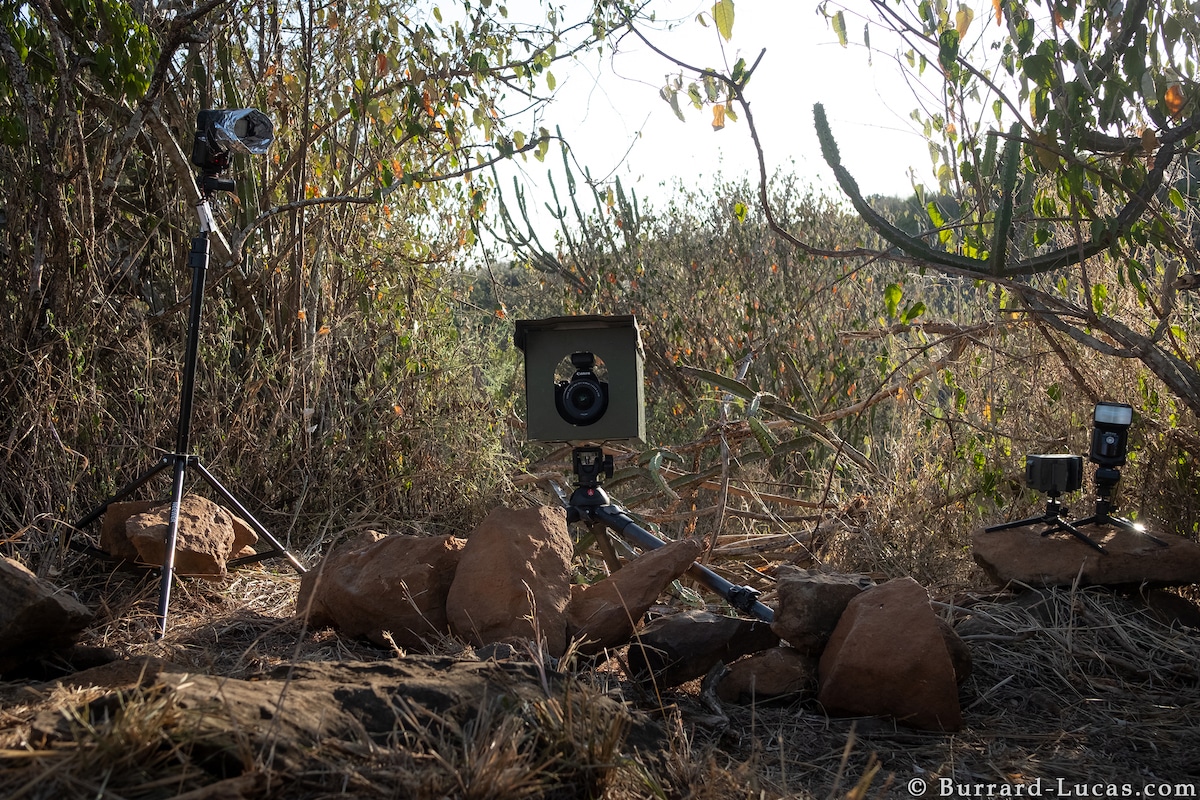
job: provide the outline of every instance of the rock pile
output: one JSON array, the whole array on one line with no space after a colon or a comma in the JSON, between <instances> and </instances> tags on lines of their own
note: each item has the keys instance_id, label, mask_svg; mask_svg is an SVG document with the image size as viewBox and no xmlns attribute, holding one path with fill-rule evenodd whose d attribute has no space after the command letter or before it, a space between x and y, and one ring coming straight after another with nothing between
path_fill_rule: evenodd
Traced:
<instances>
[{"instance_id":1,"label":"rock pile","mask_svg":"<svg viewBox=\"0 0 1200 800\"><path fill-rule=\"evenodd\" d=\"M651 622L629 647L628 662L635 675L661 689L700 677L720 661L731 665L716 686L716 696L729 702L787 701L814 697L830 715L888 716L909 727L933 730L957 730L963 724L957 691L970 672L970 655L960 637L934 613L927 591L909 577L875 585L868 577L782 567L777 574L778 609L772 625L720 618L699 612L687 612Z\"/></svg>"},{"instance_id":2,"label":"rock pile","mask_svg":"<svg viewBox=\"0 0 1200 800\"><path fill-rule=\"evenodd\" d=\"M296 612L311 625L333 625L348 634L412 648L448 633L475 645L478 652L498 652L497 647L514 646L516 653L539 641L549 656L560 657L570 649L588 656L628 645L627 662L634 679L657 691L699 678L727 663L730 667L715 685L716 695L729 702L757 702L814 697L831 713L890 716L911 727L953 731L962 725L957 688L970 666L965 647L933 611L927 592L909 578L875 586L865 577L783 567L777 577L778 609L774 623L734 619L700 611L686 611L642 624L648 610L670 583L680 577L701 552L701 542L681 539L644 554L591 586L571 585L572 544L561 509L496 510L464 538L362 535L338 545L303 579Z\"/></svg>"},{"instance_id":3,"label":"rock pile","mask_svg":"<svg viewBox=\"0 0 1200 800\"><path fill-rule=\"evenodd\" d=\"M700 553L700 542L682 539L644 555L590 587L571 585L573 548L562 509L542 508L519 510L496 509L465 538L364 535L333 548L319 567L303 576L297 612L312 625L332 625L349 634L384 642L386 633L399 645L414 647L436 635L452 634L476 646L510 642L542 641L549 655L560 658L574 641L578 652L592 655L627 643L649 608L667 586L681 575Z\"/></svg>"}]
</instances>

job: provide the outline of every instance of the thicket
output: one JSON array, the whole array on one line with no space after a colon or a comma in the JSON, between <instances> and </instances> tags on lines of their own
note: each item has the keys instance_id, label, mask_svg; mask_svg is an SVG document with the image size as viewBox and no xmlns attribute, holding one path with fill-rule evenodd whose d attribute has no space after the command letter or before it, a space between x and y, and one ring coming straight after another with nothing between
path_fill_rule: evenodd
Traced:
<instances>
[{"instance_id":1,"label":"thicket","mask_svg":"<svg viewBox=\"0 0 1200 800\"><path fill-rule=\"evenodd\" d=\"M1103 398L1132 403L1138 411L1122 488L1123 510L1176 533L1195 533L1194 437L1183 405L1140 363L1110 357L1065 338L1011 307L1003 290L985 281L915 270L874 257L881 240L852 210L783 174L769 183L768 201L785 230L818 252L806 252L775 234L755 200L760 187L746 179L724 181L702 192L678 186L664 209L643 208L617 186L605 190L575 176L564 158L558 232L552 246L523 212L529 201L515 189L506 200L502 237L524 255L518 262L482 273L475 300L504 308L504 313L637 313L646 347L651 446L625 454L613 491L671 530L712 534L730 546L756 535L788 535L797 561L831 560L853 568L912 573L933 582L965 578L969 571L968 535L978 526L1035 510L1043 500L1024 489L1025 453L1088 452L1093 403ZM920 200L873 199L910 224ZM1146 310L1135 302L1110 306L1114 317L1136 322ZM1117 263L1096 259L1094 278L1116 280ZM534 466L561 464L563 451L534 451ZM1074 500L1077 511L1091 513L1087 491Z\"/></svg>"}]
</instances>

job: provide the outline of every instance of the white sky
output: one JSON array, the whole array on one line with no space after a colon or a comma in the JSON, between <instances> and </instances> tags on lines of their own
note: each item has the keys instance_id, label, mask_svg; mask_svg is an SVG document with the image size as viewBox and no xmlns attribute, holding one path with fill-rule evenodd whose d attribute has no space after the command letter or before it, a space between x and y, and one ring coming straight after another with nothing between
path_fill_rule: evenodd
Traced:
<instances>
[{"instance_id":1,"label":"white sky","mask_svg":"<svg viewBox=\"0 0 1200 800\"><path fill-rule=\"evenodd\" d=\"M823 162L812 122L813 103L823 103L844 163L866 194L911 195L913 176L924 185L933 185L928 147L909 115L918 103L882 38L882 30L872 25L873 67L863 46L863 19L847 18L850 46L843 49L813 0L737 0L732 42L723 43L712 24L705 29L694 18L712 8L711 0L652 0L659 20L679 20L675 29L646 32L657 47L696 67L730 67L742 56L751 65L763 48L767 51L746 91L765 150L768 174L782 166L818 188L837 194L830 169ZM758 176L754 150L744 117L714 133L710 109L698 111L683 102L686 123L681 123L658 93L673 67L631 35L621 39L615 56L608 50L600 57L589 53L571 68L562 62L553 66L559 92L541 124L560 125L579 159L598 178L616 174L641 197L661 201L667 193L657 187L676 178L697 189L712 185L713 174ZM530 179L540 182L547 168L531 158L521 167ZM546 162L559 166L556 147ZM511 172L502 172L502 180L510 181Z\"/></svg>"}]
</instances>

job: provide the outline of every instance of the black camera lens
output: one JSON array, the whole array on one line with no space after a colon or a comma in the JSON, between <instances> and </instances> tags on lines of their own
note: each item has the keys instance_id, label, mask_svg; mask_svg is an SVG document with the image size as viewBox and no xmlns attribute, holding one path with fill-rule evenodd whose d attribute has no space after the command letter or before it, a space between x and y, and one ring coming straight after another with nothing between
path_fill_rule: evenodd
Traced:
<instances>
[{"instance_id":1,"label":"black camera lens","mask_svg":"<svg viewBox=\"0 0 1200 800\"><path fill-rule=\"evenodd\" d=\"M586 426L597 422L607 410L609 398L609 385L598 378L593 370L594 358L591 353L577 353L572 355L572 362L578 368L569 381L555 383L555 401L558 412L565 421L575 426Z\"/></svg>"},{"instance_id":2,"label":"black camera lens","mask_svg":"<svg viewBox=\"0 0 1200 800\"><path fill-rule=\"evenodd\" d=\"M593 416L598 410L602 397L597 387L588 382L583 382L570 386L564 394L564 403L569 411L581 417Z\"/></svg>"}]
</instances>

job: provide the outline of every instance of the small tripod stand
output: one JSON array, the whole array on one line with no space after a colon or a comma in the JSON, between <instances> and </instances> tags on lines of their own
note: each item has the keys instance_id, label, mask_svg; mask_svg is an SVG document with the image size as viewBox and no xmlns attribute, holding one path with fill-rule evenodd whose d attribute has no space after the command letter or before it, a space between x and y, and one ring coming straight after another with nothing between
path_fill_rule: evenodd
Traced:
<instances>
[{"instance_id":1,"label":"small tripod stand","mask_svg":"<svg viewBox=\"0 0 1200 800\"><path fill-rule=\"evenodd\" d=\"M1170 546L1167 542L1146 532L1145 527L1126 518L1112 515L1117 509L1111 498L1121 477L1119 469L1112 467L1099 467L1095 472L1096 496L1095 512L1091 516L1076 520L1073 524L1080 527L1090 524L1098 526L1110 525L1143 535L1163 547Z\"/></svg>"},{"instance_id":2,"label":"small tripod stand","mask_svg":"<svg viewBox=\"0 0 1200 800\"><path fill-rule=\"evenodd\" d=\"M1062 505L1059 499L1061 492L1052 491L1047 493L1047 503L1044 513L1039 517L1031 517L985 528L986 532L991 532L1029 526L1039 523L1044 523L1047 527L1041 532L1041 536L1048 536L1058 531L1065 531L1102 553L1107 552L1101 544L1095 541L1079 530L1079 525L1085 524L1091 520L1083 520L1073 523L1066 521L1065 516L1070 509Z\"/></svg>"},{"instance_id":3,"label":"small tripod stand","mask_svg":"<svg viewBox=\"0 0 1200 800\"><path fill-rule=\"evenodd\" d=\"M600 447L580 447L573 450L573 468L578 480L578 486L568 499L564 499L568 523L583 522L594 528L610 528L644 549L657 549L666 543L636 523L626 510L612 500L600 485L602 476L612 477L613 463L611 455L605 455ZM737 610L751 614L767 622L773 621L774 611L757 601L759 591L747 586L736 586L699 563L693 563L687 570L688 574L724 598ZM611 567L615 567L615 556L603 530L597 530L597 539Z\"/></svg>"},{"instance_id":4,"label":"small tripod stand","mask_svg":"<svg viewBox=\"0 0 1200 800\"><path fill-rule=\"evenodd\" d=\"M296 572L302 574L306 571L300 562L250 514L242 504L201 462L198 456L189 453L193 398L199 343L199 334L207 269L209 261L209 232L216 228L208 198L217 190L234 191L234 181L218 179L216 170L206 169L200 181L201 199L197 206L201 232L192 241L188 262L192 270L191 296L175 451L163 456L156 465L139 475L77 522L66 534L65 545L98 557L113 558L109 554L93 546L71 541L71 532L85 528L100 518L111 504L123 500L164 470L173 466L173 487L168 528L161 574L157 638L161 638L166 632L179 527L179 513L184 490L185 472L193 467L212 488L273 549L231 560L226 565L233 567L280 557L285 558Z\"/></svg>"}]
</instances>

